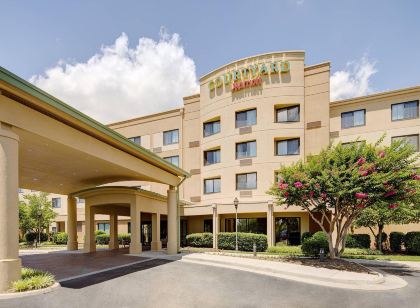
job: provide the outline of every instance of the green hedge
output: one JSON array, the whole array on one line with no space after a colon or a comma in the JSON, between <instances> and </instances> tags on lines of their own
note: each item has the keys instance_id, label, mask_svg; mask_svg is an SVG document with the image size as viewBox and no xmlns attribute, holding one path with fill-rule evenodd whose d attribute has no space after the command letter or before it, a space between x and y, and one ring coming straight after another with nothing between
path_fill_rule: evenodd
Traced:
<instances>
[{"instance_id":1,"label":"green hedge","mask_svg":"<svg viewBox=\"0 0 420 308\"><path fill-rule=\"evenodd\" d=\"M127 233L121 233L123 234L118 234L118 239L119 245L129 245L131 241L131 235Z\"/></svg>"},{"instance_id":2,"label":"green hedge","mask_svg":"<svg viewBox=\"0 0 420 308\"><path fill-rule=\"evenodd\" d=\"M29 232L25 234L25 241L28 242L32 243L36 238L38 241L38 233L34 232ZM41 242L49 241L48 240L48 235L45 233L41 233Z\"/></svg>"},{"instance_id":3,"label":"green hedge","mask_svg":"<svg viewBox=\"0 0 420 308\"><path fill-rule=\"evenodd\" d=\"M349 248L366 248L366 249L370 248L371 242L370 235L368 234L348 234L346 238L346 247Z\"/></svg>"},{"instance_id":4,"label":"green hedge","mask_svg":"<svg viewBox=\"0 0 420 308\"><path fill-rule=\"evenodd\" d=\"M52 235L52 241L56 244L67 244L68 238L68 234L64 232L59 232Z\"/></svg>"},{"instance_id":5,"label":"green hedge","mask_svg":"<svg viewBox=\"0 0 420 308\"><path fill-rule=\"evenodd\" d=\"M302 243L307 239L313 236L314 234L314 232L303 232L301 236L301 243Z\"/></svg>"},{"instance_id":6,"label":"green hedge","mask_svg":"<svg viewBox=\"0 0 420 308\"><path fill-rule=\"evenodd\" d=\"M212 247L213 245L213 234L211 233L194 233L186 236L187 245L193 247Z\"/></svg>"},{"instance_id":7,"label":"green hedge","mask_svg":"<svg viewBox=\"0 0 420 308\"><path fill-rule=\"evenodd\" d=\"M255 241L257 251L261 252L267 250L268 245L267 241L267 237L265 234L243 233L238 232L238 249L241 251L253 251L253 244ZM232 232L232 233L224 232L218 234L218 248L221 249L234 250L236 245L236 233Z\"/></svg>"},{"instance_id":8,"label":"green hedge","mask_svg":"<svg viewBox=\"0 0 420 308\"><path fill-rule=\"evenodd\" d=\"M100 245L105 245L109 244L110 238L111 237L107 234L100 234L96 236L96 243Z\"/></svg>"},{"instance_id":9,"label":"green hedge","mask_svg":"<svg viewBox=\"0 0 420 308\"><path fill-rule=\"evenodd\" d=\"M395 253L401 252L401 248L404 241L404 233L400 232L391 232L389 237L390 247L391 251Z\"/></svg>"},{"instance_id":10,"label":"green hedge","mask_svg":"<svg viewBox=\"0 0 420 308\"><path fill-rule=\"evenodd\" d=\"M329 246L326 234L322 231L320 231L315 233L312 237L308 238L303 242L301 247L302 253L306 256L314 257L318 257L320 249L323 248L325 253L325 255L327 255L329 251Z\"/></svg>"},{"instance_id":11,"label":"green hedge","mask_svg":"<svg viewBox=\"0 0 420 308\"><path fill-rule=\"evenodd\" d=\"M406 248L406 252L409 254L418 255L420 255L420 233L419 231L415 231L413 232L409 232L405 235L404 240L404 244Z\"/></svg>"}]
</instances>

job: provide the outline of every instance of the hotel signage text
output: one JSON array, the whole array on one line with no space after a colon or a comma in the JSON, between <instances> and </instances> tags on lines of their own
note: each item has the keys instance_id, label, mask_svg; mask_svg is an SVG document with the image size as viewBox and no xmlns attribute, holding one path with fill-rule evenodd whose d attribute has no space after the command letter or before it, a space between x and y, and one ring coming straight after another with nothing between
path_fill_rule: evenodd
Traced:
<instances>
[{"instance_id":1,"label":"hotel signage text","mask_svg":"<svg viewBox=\"0 0 420 308\"><path fill-rule=\"evenodd\" d=\"M267 63L250 65L250 66L228 72L214 79L209 82L209 90L213 92L216 88L220 88L224 85L227 86L231 85L232 92L238 91L245 88L251 87L258 86L262 84L262 76L270 74L286 73L290 71L290 65L288 61L280 61L278 62L271 62Z\"/></svg>"}]
</instances>

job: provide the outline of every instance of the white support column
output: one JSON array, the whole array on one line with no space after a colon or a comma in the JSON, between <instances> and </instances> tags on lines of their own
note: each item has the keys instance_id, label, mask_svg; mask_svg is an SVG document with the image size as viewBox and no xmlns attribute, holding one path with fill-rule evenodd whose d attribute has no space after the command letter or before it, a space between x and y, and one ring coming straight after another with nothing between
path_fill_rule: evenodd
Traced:
<instances>
[{"instance_id":1,"label":"white support column","mask_svg":"<svg viewBox=\"0 0 420 308\"><path fill-rule=\"evenodd\" d=\"M119 248L118 237L118 215L114 214L111 214L110 217L110 235L109 248L112 249L117 249Z\"/></svg>"},{"instance_id":2,"label":"white support column","mask_svg":"<svg viewBox=\"0 0 420 308\"><path fill-rule=\"evenodd\" d=\"M177 241L178 235L177 230L178 226L177 217L177 202L176 191L174 187L170 185L170 189L167 192L167 225L168 229L167 232L168 236L167 249L167 254L178 254L178 249Z\"/></svg>"},{"instance_id":3,"label":"white support column","mask_svg":"<svg viewBox=\"0 0 420 308\"><path fill-rule=\"evenodd\" d=\"M213 212L213 247L214 249L218 249L218 231L219 233L218 224L218 219L217 208L217 204L213 204L212 206Z\"/></svg>"},{"instance_id":4,"label":"white support column","mask_svg":"<svg viewBox=\"0 0 420 308\"><path fill-rule=\"evenodd\" d=\"M70 195L69 195L67 199L67 231L68 235L67 250L78 250L77 231L77 209L76 198Z\"/></svg>"},{"instance_id":5,"label":"white support column","mask_svg":"<svg viewBox=\"0 0 420 308\"><path fill-rule=\"evenodd\" d=\"M267 238L268 246L274 246L275 244L274 224L274 219L273 210L274 212L273 206L273 202L271 199L269 202L268 200L267 217Z\"/></svg>"},{"instance_id":6,"label":"white support column","mask_svg":"<svg viewBox=\"0 0 420 308\"><path fill-rule=\"evenodd\" d=\"M141 234L140 230L141 226L141 214L136 200L132 203L130 207L131 223L131 239L130 246L129 250L130 254L140 254L142 251L142 247L140 241Z\"/></svg>"},{"instance_id":7,"label":"white support column","mask_svg":"<svg viewBox=\"0 0 420 308\"><path fill-rule=\"evenodd\" d=\"M18 247L19 230L18 205L18 159L19 155L18 150L19 137L13 132L9 126L0 122L0 293L8 290L12 281L18 280L21 276L21 262L19 258Z\"/></svg>"},{"instance_id":8,"label":"white support column","mask_svg":"<svg viewBox=\"0 0 420 308\"><path fill-rule=\"evenodd\" d=\"M95 233L95 220L94 222L95 215L95 211L93 207L87 204L85 204L85 237L84 248L84 252L95 252L96 250Z\"/></svg>"},{"instance_id":9,"label":"white support column","mask_svg":"<svg viewBox=\"0 0 420 308\"><path fill-rule=\"evenodd\" d=\"M152 214L152 235L151 250L154 251L160 251L162 248L162 243L160 239L160 213L156 213Z\"/></svg>"}]
</instances>

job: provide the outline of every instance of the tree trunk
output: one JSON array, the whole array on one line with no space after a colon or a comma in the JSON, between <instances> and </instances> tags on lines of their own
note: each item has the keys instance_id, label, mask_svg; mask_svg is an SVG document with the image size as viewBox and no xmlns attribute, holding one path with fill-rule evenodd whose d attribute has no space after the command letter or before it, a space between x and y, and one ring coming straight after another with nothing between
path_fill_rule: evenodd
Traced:
<instances>
[{"instance_id":1,"label":"tree trunk","mask_svg":"<svg viewBox=\"0 0 420 308\"><path fill-rule=\"evenodd\" d=\"M381 253L382 251L382 234L384 229L384 225L380 224L379 226L378 224L378 235L376 236L377 242L377 248Z\"/></svg>"}]
</instances>

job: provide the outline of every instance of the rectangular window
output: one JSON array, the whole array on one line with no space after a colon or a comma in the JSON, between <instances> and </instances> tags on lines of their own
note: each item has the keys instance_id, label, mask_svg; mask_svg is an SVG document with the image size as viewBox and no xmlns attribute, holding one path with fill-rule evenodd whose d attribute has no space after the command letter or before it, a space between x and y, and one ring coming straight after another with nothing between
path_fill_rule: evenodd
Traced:
<instances>
[{"instance_id":1,"label":"rectangular window","mask_svg":"<svg viewBox=\"0 0 420 308\"><path fill-rule=\"evenodd\" d=\"M204 193L206 194L215 193L219 193L221 190L221 179L219 178L216 178L212 179L205 179L204 182Z\"/></svg>"},{"instance_id":2,"label":"rectangular window","mask_svg":"<svg viewBox=\"0 0 420 308\"><path fill-rule=\"evenodd\" d=\"M277 116L276 120L278 123L287 122L299 122L300 120L300 106L292 106L290 107L280 108L276 110Z\"/></svg>"},{"instance_id":3,"label":"rectangular window","mask_svg":"<svg viewBox=\"0 0 420 308\"><path fill-rule=\"evenodd\" d=\"M139 145L141 145L141 137L139 136L135 136L137 137L132 137L128 138L130 141Z\"/></svg>"},{"instance_id":4,"label":"rectangular window","mask_svg":"<svg viewBox=\"0 0 420 308\"><path fill-rule=\"evenodd\" d=\"M254 140L255 141L251 141L239 143L236 144L236 159L240 159L250 157L255 157L256 155L256 141Z\"/></svg>"},{"instance_id":5,"label":"rectangular window","mask_svg":"<svg viewBox=\"0 0 420 308\"><path fill-rule=\"evenodd\" d=\"M212 233L213 231L213 220L211 219L204 219L204 232L208 232Z\"/></svg>"},{"instance_id":6,"label":"rectangular window","mask_svg":"<svg viewBox=\"0 0 420 308\"><path fill-rule=\"evenodd\" d=\"M179 130L177 129L173 130L163 132L163 145L177 144L179 141Z\"/></svg>"},{"instance_id":7,"label":"rectangular window","mask_svg":"<svg viewBox=\"0 0 420 308\"><path fill-rule=\"evenodd\" d=\"M85 199L82 199L77 197L76 200L77 200L77 204L84 204L85 203Z\"/></svg>"},{"instance_id":8,"label":"rectangular window","mask_svg":"<svg viewBox=\"0 0 420 308\"><path fill-rule=\"evenodd\" d=\"M393 141L402 140L406 140L408 144L411 144L418 153L419 149L419 136L418 134L416 135L410 135L393 137L391 138L393 143Z\"/></svg>"},{"instance_id":9,"label":"rectangular window","mask_svg":"<svg viewBox=\"0 0 420 308\"><path fill-rule=\"evenodd\" d=\"M364 110L358 110L349 112L345 112L341 114L341 125L342 129L360 126L364 126L365 124L365 118L366 110L362 109Z\"/></svg>"},{"instance_id":10,"label":"rectangular window","mask_svg":"<svg viewBox=\"0 0 420 308\"><path fill-rule=\"evenodd\" d=\"M253 173L237 174L236 177L236 189L239 190L256 189L257 187L257 173L255 172Z\"/></svg>"},{"instance_id":11,"label":"rectangular window","mask_svg":"<svg viewBox=\"0 0 420 308\"><path fill-rule=\"evenodd\" d=\"M265 218L238 218L237 223L238 228L238 232L254 233L261 234L266 234L267 230L267 219ZM236 230L235 218L229 218L225 219L225 232L235 232Z\"/></svg>"},{"instance_id":12,"label":"rectangular window","mask_svg":"<svg viewBox=\"0 0 420 308\"><path fill-rule=\"evenodd\" d=\"M257 121L257 113L256 109L252 109L250 110L243 111L239 112L236 112L236 128L244 127L249 126L255 125Z\"/></svg>"},{"instance_id":13,"label":"rectangular window","mask_svg":"<svg viewBox=\"0 0 420 308\"><path fill-rule=\"evenodd\" d=\"M213 150L205 151L204 154L204 165L210 165L218 163L220 163L220 149L215 149L217 150Z\"/></svg>"},{"instance_id":14,"label":"rectangular window","mask_svg":"<svg viewBox=\"0 0 420 308\"><path fill-rule=\"evenodd\" d=\"M409 101L411 102L406 102L402 103L394 104L391 106L392 112L392 121L403 120L418 118L419 116L419 101Z\"/></svg>"},{"instance_id":15,"label":"rectangular window","mask_svg":"<svg viewBox=\"0 0 420 308\"><path fill-rule=\"evenodd\" d=\"M203 124L203 136L206 137L216 134L220 132L220 120L217 121L209 122Z\"/></svg>"},{"instance_id":16,"label":"rectangular window","mask_svg":"<svg viewBox=\"0 0 420 308\"><path fill-rule=\"evenodd\" d=\"M107 233L108 235L110 232L110 224L108 223L98 223L97 226L97 230L99 231L103 231Z\"/></svg>"},{"instance_id":17,"label":"rectangular window","mask_svg":"<svg viewBox=\"0 0 420 308\"><path fill-rule=\"evenodd\" d=\"M282 140L276 141L276 155L280 156L291 155L296 155L300 154L300 139L298 138L294 138L296 139L292 139Z\"/></svg>"},{"instance_id":18,"label":"rectangular window","mask_svg":"<svg viewBox=\"0 0 420 308\"><path fill-rule=\"evenodd\" d=\"M61 198L52 198L52 207L55 208L61 208Z\"/></svg>"},{"instance_id":19,"label":"rectangular window","mask_svg":"<svg viewBox=\"0 0 420 308\"><path fill-rule=\"evenodd\" d=\"M179 156L171 156L169 157L165 157L164 159L174 165L178 167L179 165Z\"/></svg>"}]
</instances>

